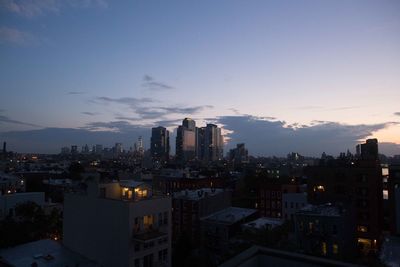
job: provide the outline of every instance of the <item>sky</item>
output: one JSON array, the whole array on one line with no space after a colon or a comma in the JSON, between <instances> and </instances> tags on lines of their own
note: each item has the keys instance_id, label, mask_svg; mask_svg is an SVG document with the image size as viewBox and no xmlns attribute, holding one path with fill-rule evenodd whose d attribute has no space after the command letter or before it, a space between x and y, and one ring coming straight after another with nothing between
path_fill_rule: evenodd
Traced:
<instances>
[{"instance_id":1,"label":"sky","mask_svg":"<svg viewBox=\"0 0 400 267\"><path fill-rule=\"evenodd\" d=\"M239 142L245 142L251 155L285 155L293 150L313 157L324 152L335 154L348 149L354 152L354 146L366 138L375 137L381 142L380 151L388 155L400 154L400 1L371 1L365 0L343 1L292 0L274 1L223 1L180 1L34 0L1 0L0 5L0 140L7 141L9 149L20 152L57 153L62 146L102 143L109 146L121 141L127 149L141 134L148 148L151 127L160 125L168 127L173 134L175 126L185 117L194 118L200 127L209 121L224 127L227 150Z\"/></svg>"}]
</instances>

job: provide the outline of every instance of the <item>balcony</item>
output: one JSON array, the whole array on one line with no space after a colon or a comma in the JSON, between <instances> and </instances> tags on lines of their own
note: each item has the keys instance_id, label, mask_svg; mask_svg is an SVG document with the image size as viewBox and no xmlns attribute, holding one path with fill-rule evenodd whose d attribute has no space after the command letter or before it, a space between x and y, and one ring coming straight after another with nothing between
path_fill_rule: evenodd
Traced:
<instances>
[{"instance_id":1,"label":"balcony","mask_svg":"<svg viewBox=\"0 0 400 267\"><path fill-rule=\"evenodd\" d=\"M166 233L161 232L158 230L150 230L143 232L135 234L134 233L133 240L133 241L141 243L146 243L153 242L161 238L164 238L168 236L168 234Z\"/></svg>"}]
</instances>

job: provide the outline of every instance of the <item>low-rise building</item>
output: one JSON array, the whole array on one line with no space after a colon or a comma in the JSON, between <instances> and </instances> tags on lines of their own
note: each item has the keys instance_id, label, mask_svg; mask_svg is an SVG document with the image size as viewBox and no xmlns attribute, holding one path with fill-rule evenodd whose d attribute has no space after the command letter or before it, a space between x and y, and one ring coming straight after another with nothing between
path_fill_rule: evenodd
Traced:
<instances>
[{"instance_id":1,"label":"low-rise building","mask_svg":"<svg viewBox=\"0 0 400 267\"><path fill-rule=\"evenodd\" d=\"M237 233L241 231L241 225L245 223L255 219L257 216L257 210L253 209L242 208L236 207L230 207L214 213L201 219L202 236L204 239L205 246L217 252L221 252L227 249L230 239Z\"/></svg>"},{"instance_id":2,"label":"low-rise building","mask_svg":"<svg viewBox=\"0 0 400 267\"><path fill-rule=\"evenodd\" d=\"M174 240L178 239L183 233L186 237L190 238L193 244L199 243L200 239L200 218L204 217L218 211L228 207L231 205L231 192L223 189L206 188L195 190L184 190L179 192L173 193L173 210L172 214L173 220L173 232Z\"/></svg>"},{"instance_id":3,"label":"low-rise building","mask_svg":"<svg viewBox=\"0 0 400 267\"><path fill-rule=\"evenodd\" d=\"M354 227L355 227L353 216L351 211L342 207L330 205L329 203L324 205L308 205L295 213L295 230L298 246L306 253L337 259L344 259L353 257L356 252L356 240Z\"/></svg>"},{"instance_id":4,"label":"low-rise building","mask_svg":"<svg viewBox=\"0 0 400 267\"><path fill-rule=\"evenodd\" d=\"M128 181L101 183L90 181L85 192L66 194L64 202L64 245L70 249L104 266L127 266L131 267L154 266L171 266L171 197L154 195L150 186L142 182Z\"/></svg>"},{"instance_id":5,"label":"low-rise building","mask_svg":"<svg viewBox=\"0 0 400 267\"><path fill-rule=\"evenodd\" d=\"M302 192L298 193L283 193L282 197L283 207L283 217L285 220L289 220L293 221L294 220L294 216L297 211L304 207L308 204L307 197L307 193L305 192Z\"/></svg>"}]
</instances>

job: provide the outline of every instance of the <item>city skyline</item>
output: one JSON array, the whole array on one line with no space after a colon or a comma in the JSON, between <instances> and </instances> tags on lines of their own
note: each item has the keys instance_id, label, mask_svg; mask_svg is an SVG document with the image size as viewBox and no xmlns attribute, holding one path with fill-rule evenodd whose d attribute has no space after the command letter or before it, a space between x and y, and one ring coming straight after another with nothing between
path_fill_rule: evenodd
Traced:
<instances>
[{"instance_id":1,"label":"city skyline","mask_svg":"<svg viewBox=\"0 0 400 267\"><path fill-rule=\"evenodd\" d=\"M400 78L400 21L399 17L400 5L398 1L363 1L322 3L317 1L256 1L249 3L237 1L224 1L207 5L202 3L168 2L122 2L118 4L110 1L17 1L7 0L0 4L0 54L1 58L0 141L7 141L10 149L20 152L59 152L60 146L75 144L79 145L100 143L106 145L121 142L129 146L141 135L148 149L152 127L163 126L173 131L184 117L192 117L201 127L210 122L224 127L226 138L231 140L226 151L239 143L245 143L251 155L285 155L292 151L307 155L315 156L325 152L335 154L355 147L360 140L372 137L379 138L381 152L389 155L400 154L400 109L398 105ZM175 133L171 133L171 140L175 140Z\"/></svg>"}]
</instances>

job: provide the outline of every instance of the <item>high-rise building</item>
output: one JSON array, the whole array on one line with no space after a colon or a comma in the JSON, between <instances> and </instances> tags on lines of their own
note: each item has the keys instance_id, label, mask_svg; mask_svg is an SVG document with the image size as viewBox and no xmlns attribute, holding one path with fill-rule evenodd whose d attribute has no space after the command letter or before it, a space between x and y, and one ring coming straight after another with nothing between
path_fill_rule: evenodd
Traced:
<instances>
[{"instance_id":1,"label":"high-rise building","mask_svg":"<svg viewBox=\"0 0 400 267\"><path fill-rule=\"evenodd\" d=\"M71 150L71 154L75 155L78 154L78 146L76 145L72 145L71 148L70 152Z\"/></svg>"},{"instance_id":2,"label":"high-rise building","mask_svg":"<svg viewBox=\"0 0 400 267\"><path fill-rule=\"evenodd\" d=\"M245 147L245 144L243 143L239 144L237 144L236 148L230 150L229 155L229 159L235 163L236 164L238 164L248 162L248 151Z\"/></svg>"},{"instance_id":3,"label":"high-rise building","mask_svg":"<svg viewBox=\"0 0 400 267\"><path fill-rule=\"evenodd\" d=\"M365 143L357 145L356 149L357 153L357 156L363 160L375 161L378 160L378 140L376 139L367 139Z\"/></svg>"},{"instance_id":4,"label":"high-rise building","mask_svg":"<svg viewBox=\"0 0 400 267\"><path fill-rule=\"evenodd\" d=\"M122 143L115 143L114 150L115 155L118 155L123 153L123 150Z\"/></svg>"},{"instance_id":5,"label":"high-rise building","mask_svg":"<svg viewBox=\"0 0 400 267\"><path fill-rule=\"evenodd\" d=\"M134 151L137 155L142 156L144 155L144 148L142 136L139 136L138 140L137 141L136 143L135 141L134 147Z\"/></svg>"},{"instance_id":6,"label":"high-rise building","mask_svg":"<svg viewBox=\"0 0 400 267\"><path fill-rule=\"evenodd\" d=\"M182 123L182 126L179 126L177 130L176 145L176 157L178 162L183 163L195 159L196 155L196 130L195 121L189 118L185 118Z\"/></svg>"},{"instance_id":7,"label":"high-rise building","mask_svg":"<svg viewBox=\"0 0 400 267\"><path fill-rule=\"evenodd\" d=\"M216 161L222 159L223 157L223 138L221 134L221 128L218 128L217 125L213 124L207 124L205 128L204 139L204 160L208 162Z\"/></svg>"},{"instance_id":8,"label":"high-rise building","mask_svg":"<svg viewBox=\"0 0 400 267\"><path fill-rule=\"evenodd\" d=\"M169 158L170 147L169 140L169 132L166 128L159 126L160 127L156 127L152 128L151 145L151 155L153 159L154 162L159 162L163 164L167 162L168 162Z\"/></svg>"},{"instance_id":9,"label":"high-rise building","mask_svg":"<svg viewBox=\"0 0 400 267\"><path fill-rule=\"evenodd\" d=\"M103 146L100 144L96 144L95 147L95 153L98 154L102 154L103 152Z\"/></svg>"}]
</instances>

